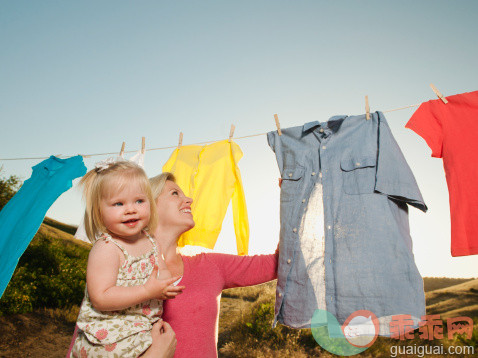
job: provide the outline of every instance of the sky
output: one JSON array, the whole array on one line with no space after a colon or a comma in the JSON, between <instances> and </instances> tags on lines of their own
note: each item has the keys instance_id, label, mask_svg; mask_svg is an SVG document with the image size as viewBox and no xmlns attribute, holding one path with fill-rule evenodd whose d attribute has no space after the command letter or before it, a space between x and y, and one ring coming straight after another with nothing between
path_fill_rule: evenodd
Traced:
<instances>
[{"instance_id":1,"label":"sky","mask_svg":"<svg viewBox=\"0 0 478 358\"><path fill-rule=\"evenodd\" d=\"M228 138L231 124L235 124L234 138L275 131L274 113L278 114L282 128L301 125L312 120L326 121L333 115L357 115L365 112L364 96L369 95L371 111L387 111L437 98L428 85L432 82L445 96L477 90L478 74L476 67L478 48L476 44L478 1L289 1L277 0L211 1L78 1L0 1L0 154L1 176L17 175L24 181L31 176L31 167L43 159L5 160L15 158L46 158L53 154L66 156L119 152L122 142L126 142L127 158L141 147L141 137L146 137L145 169L149 176L158 175L173 149L151 150L178 145L179 132L184 132L183 145ZM452 258L450 252L450 217L447 187L442 160L430 157L431 152L424 140L404 126L417 107L386 113L390 127L415 176L429 210L426 214L410 207L410 223L415 259L422 276L478 277L478 256ZM245 154L239 163L245 192L250 224L250 254L269 253L276 249L279 232L279 170L265 135L235 140ZM62 222L78 225L84 209L76 179L73 188L61 195L46 215ZM231 214L228 210L215 251L235 253L235 240ZM88 169L108 155L85 157Z\"/></svg>"}]
</instances>

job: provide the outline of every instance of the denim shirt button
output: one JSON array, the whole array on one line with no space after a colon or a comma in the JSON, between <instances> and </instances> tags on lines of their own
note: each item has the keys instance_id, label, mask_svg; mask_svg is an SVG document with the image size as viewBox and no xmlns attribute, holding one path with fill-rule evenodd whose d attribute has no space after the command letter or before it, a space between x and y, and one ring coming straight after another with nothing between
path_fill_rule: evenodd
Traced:
<instances>
[{"instance_id":1,"label":"denim shirt button","mask_svg":"<svg viewBox=\"0 0 478 358\"><path fill-rule=\"evenodd\" d=\"M291 263L291 259L288 259L287 262L289 265Z\"/></svg>"},{"instance_id":2,"label":"denim shirt button","mask_svg":"<svg viewBox=\"0 0 478 358\"><path fill-rule=\"evenodd\" d=\"M306 201L306 199L302 199L302 203L305 203Z\"/></svg>"},{"instance_id":3,"label":"denim shirt button","mask_svg":"<svg viewBox=\"0 0 478 358\"><path fill-rule=\"evenodd\" d=\"M326 148L326 146L322 146L322 149L325 150Z\"/></svg>"},{"instance_id":4,"label":"denim shirt button","mask_svg":"<svg viewBox=\"0 0 478 358\"><path fill-rule=\"evenodd\" d=\"M294 229L292 230L295 234L297 232L297 228L293 228Z\"/></svg>"},{"instance_id":5,"label":"denim shirt button","mask_svg":"<svg viewBox=\"0 0 478 358\"><path fill-rule=\"evenodd\" d=\"M327 227L330 231L331 227L329 224Z\"/></svg>"},{"instance_id":6,"label":"denim shirt button","mask_svg":"<svg viewBox=\"0 0 478 358\"><path fill-rule=\"evenodd\" d=\"M320 172L319 175L320 178L322 178L322 172Z\"/></svg>"},{"instance_id":7,"label":"denim shirt button","mask_svg":"<svg viewBox=\"0 0 478 358\"><path fill-rule=\"evenodd\" d=\"M312 172L311 175L314 176L317 174L314 172Z\"/></svg>"},{"instance_id":8,"label":"denim shirt button","mask_svg":"<svg viewBox=\"0 0 478 358\"><path fill-rule=\"evenodd\" d=\"M324 129L320 128L322 129L319 129L319 132L322 133L324 132Z\"/></svg>"},{"instance_id":9,"label":"denim shirt button","mask_svg":"<svg viewBox=\"0 0 478 358\"><path fill-rule=\"evenodd\" d=\"M288 176L291 177L292 177L293 173L289 173Z\"/></svg>"},{"instance_id":10,"label":"denim shirt button","mask_svg":"<svg viewBox=\"0 0 478 358\"><path fill-rule=\"evenodd\" d=\"M279 293L278 296L281 297L282 297L282 293Z\"/></svg>"}]
</instances>

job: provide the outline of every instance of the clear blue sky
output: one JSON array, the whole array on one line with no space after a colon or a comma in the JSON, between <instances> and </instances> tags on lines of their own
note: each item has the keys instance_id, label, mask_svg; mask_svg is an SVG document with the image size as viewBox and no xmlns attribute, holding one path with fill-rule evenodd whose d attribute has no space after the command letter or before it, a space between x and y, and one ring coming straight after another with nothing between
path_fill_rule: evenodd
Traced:
<instances>
[{"instance_id":1,"label":"clear blue sky","mask_svg":"<svg viewBox=\"0 0 478 358\"><path fill-rule=\"evenodd\" d=\"M275 130L273 114L278 112L282 127L296 126L312 120L324 121L336 114L363 114L364 96L369 94L371 109L382 111L435 99L428 83L433 83L446 95L477 90L478 78L477 66L478 1L472 1L219 1L92 1L72 2L48 1L1 1L0 6L0 111L1 125L0 158L11 158L117 152L125 140L127 150L137 150L144 135L147 149L176 145L180 131L184 132L184 144L227 138L231 122L236 125L235 137ZM423 140L404 126L413 112L414 108L386 114L393 132L415 175L429 208L426 215L411 207L410 219L416 262L423 276L478 277L478 256L451 259L448 195L442 161L430 157L430 151ZM279 190L277 186L278 171L274 155L267 145L265 135L237 141L245 153L241 165L251 227L251 253L273 252L277 244L279 227ZM61 196L48 213L50 217L77 225L83 213L80 192L74 188ZM4 176L13 174L27 180L37 160L1 161ZM148 175L157 175L172 151L168 150L147 151L145 165ZM234 236L229 213L217 246L218 251L234 252ZM84 160L89 168L105 155Z\"/></svg>"}]
</instances>

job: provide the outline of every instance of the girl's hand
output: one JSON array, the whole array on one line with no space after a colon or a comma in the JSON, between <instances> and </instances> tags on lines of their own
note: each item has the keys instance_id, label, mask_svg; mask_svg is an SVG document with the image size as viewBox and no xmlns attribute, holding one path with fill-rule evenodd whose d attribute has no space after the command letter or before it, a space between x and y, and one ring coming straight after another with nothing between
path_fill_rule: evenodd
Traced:
<instances>
[{"instance_id":1,"label":"girl's hand","mask_svg":"<svg viewBox=\"0 0 478 358\"><path fill-rule=\"evenodd\" d=\"M172 285L173 283L181 278L181 276L178 276L162 280L157 280L157 274L159 269L157 265L155 265L148 280L144 285L145 290L150 298L154 298L162 300L175 298L179 294L181 294L185 286L176 286Z\"/></svg>"}]
</instances>

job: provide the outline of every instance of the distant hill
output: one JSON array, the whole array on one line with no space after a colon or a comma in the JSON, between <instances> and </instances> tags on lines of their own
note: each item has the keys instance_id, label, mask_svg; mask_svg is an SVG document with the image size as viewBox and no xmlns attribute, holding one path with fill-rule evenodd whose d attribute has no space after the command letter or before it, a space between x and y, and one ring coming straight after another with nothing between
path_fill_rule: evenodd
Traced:
<instances>
[{"instance_id":1,"label":"distant hill","mask_svg":"<svg viewBox=\"0 0 478 358\"><path fill-rule=\"evenodd\" d=\"M77 228L76 226L68 225L47 217L46 216L37 233L56 239L61 239L66 243L75 244L85 248L90 248L91 244L85 242L74 238Z\"/></svg>"},{"instance_id":2,"label":"distant hill","mask_svg":"<svg viewBox=\"0 0 478 358\"><path fill-rule=\"evenodd\" d=\"M65 224L51 218L47 217L45 217L43 221L43 223L47 225L55 228L65 232L69 234L73 235L75 234L78 227L76 226Z\"/></svg>"},{"instance_id":3,"label":"distant hill","mask_svg":"<svg viewBox=\"0 0 478 358\"><path fill-rule=\"evenodd\" d=\"M424 291L427 292L443 288L460 284L474 279L472 278L457 278L437 277L425 277L424 280Z\"/></svg>"},{"instance_id":4,"label":"distant hill","mask_svg":"<svg viewBox=\"0 0 478 358\"><path fill-rule=\"evenodd\" d=\"M442 318L465 316L472 317L478 317L478 279L472 279L465 282L427 292L426 294L427 310L427 314L440 314Z\"/></svg>"}]
</instances>

